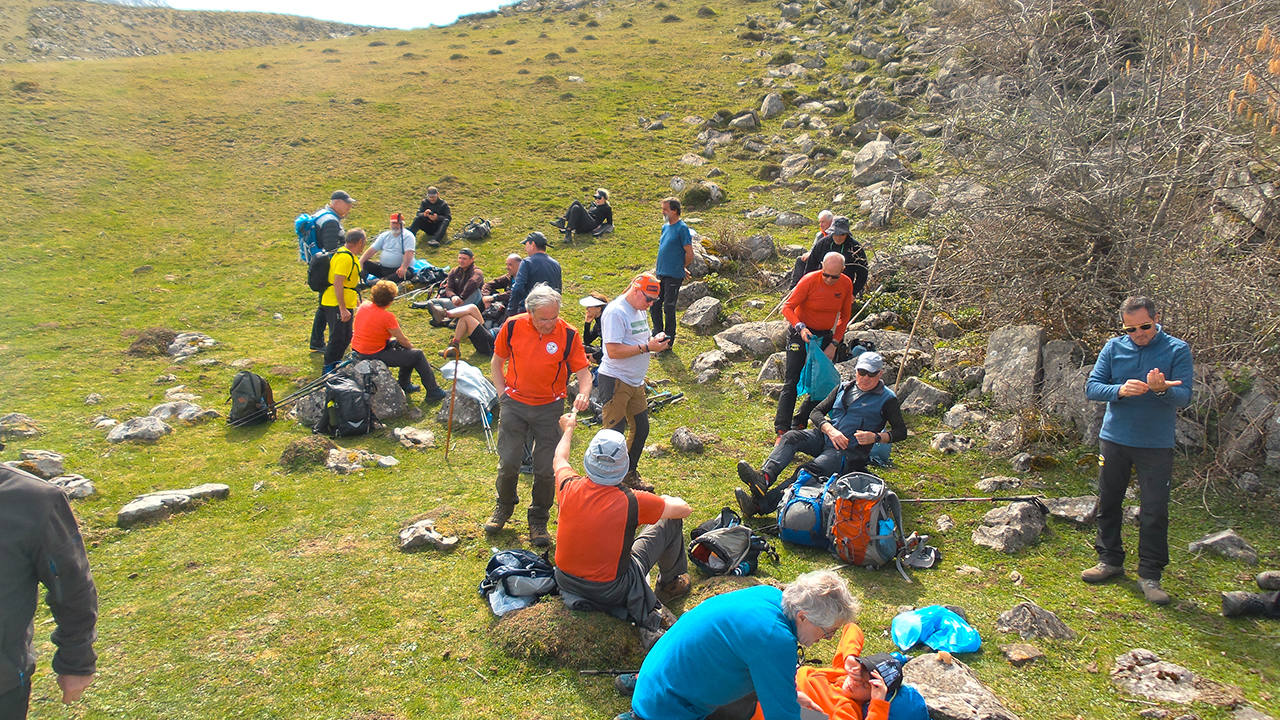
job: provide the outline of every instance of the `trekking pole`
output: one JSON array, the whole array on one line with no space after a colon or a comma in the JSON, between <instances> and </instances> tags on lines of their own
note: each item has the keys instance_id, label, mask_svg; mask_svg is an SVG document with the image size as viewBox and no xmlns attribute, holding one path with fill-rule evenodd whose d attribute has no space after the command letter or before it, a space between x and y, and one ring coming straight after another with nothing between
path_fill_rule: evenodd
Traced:
<instances>
[{"instance_id":1,"label":"trekking pole","mask_svg":"<svg viewBox=\"0 0 1280 720\"><path fill-rule=\"evenodd\" d=\"M871 294L868 295L866 300L856 313L853 314L849 321L849 325L855 322L868 307L873 299L884 290L884 285L880 284Z\"/></svg>"},{"instance_id":2,"label":"trekking pole","mask_svg":"<svg viewBox=\"0 0 1280 720\"><path fill-rule=\"evenodd\" d=\"M335 373L340 369L352 363L353 359L348 357L337 364L329 373L323 374L317 378L309 381L288 395L275 401L267 408L262 409L237 421L228 423L230 427L238 427L255 423L262 417L272 412L276 412L292 404L321 386L327 378Z\"/></svg>"},{"instance_id":3,"label":"trekking pole","mask_svg":"<svg viewBox=\"0 0 1280 720\"><path fill-rule=\"evenodd\" d=\"M579 673L583 675L611 675L615 676L622 675L634 674L638 672L638 670L617 669L609 668L605 669L588 669L580 670Z\"/></svg>"},{"instance_id":4,"label":"trekking pole","mask_svg":"<svg viewBox=\"0 0 1280 720\"><path fill-rule=\"evenodd\" d=\"M452 428L459 376L458 375L458 360L455 356L454 361L454 374L450 397L450 402L448 418L446 444L444 452L445 460L447 464L451 443L451 438Z\"/></svg>"},{"instance_id":5,"label":"trekking pole","mask_svg":"<svg viewBox=\"0 0 1280 720\"><path fill-rule=\"evenodd\" d=\"M942 252L948 236L944 235L935 255L935 260L927 281L906 345L903 351L902 360L899 365L898 372L895 382L895 388L901 382L907 363L915 332L934 279L938 265L942 257Z\"/></svg>"},{"instance_id":6,"label":"trekking pole","mask_svg":"<svg viewBox=\"0 0 1280 720\"><path fill-rule=\"evenodd\" d=\"M1049 509L1045 502L1046 498L1042 495L1028 495L1025 496L964 497L946 498L900 498L899 503L942 503L1007 502L1030 502L1043 514L1047 514Z\"/></svg>"}]
</instances>

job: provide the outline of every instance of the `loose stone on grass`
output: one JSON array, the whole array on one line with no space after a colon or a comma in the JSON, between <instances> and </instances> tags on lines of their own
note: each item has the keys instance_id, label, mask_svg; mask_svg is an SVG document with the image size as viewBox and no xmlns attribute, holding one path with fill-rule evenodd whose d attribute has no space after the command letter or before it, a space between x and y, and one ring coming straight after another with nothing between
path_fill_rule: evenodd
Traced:
<instances>
[{"instance_id":1,"label":"loose stone on grass","mask_svg":"<svg viewBox=\"0 0 1280 720\"><path fill-rule=\"evenodd\" d=\"M702 453L705 449L704 441L701 437L690 430L686 427L679 427L674 432L671 438L671 444L675 449L685 453Z\"/></svg>"},{"instance_id":2,"label":"loose stone on grass","mask_svg":"<svg viewBox=\"0 0 1280 720\"><path fill-rule=\"evenodd\" d=\"M1010 663L1017 668L1045 657L1045 653L1041 650L1033 645L1025 643L1015 643L1013 644L999 646L1002 652Z\"/></svg>"},{"instance_id":3,"label":"loose stone on grass","mask_svg":"<svg viewBox=\"0 0 1280 720\"><path fill-rule=\"evenodd\" d=\"M396 428L392 431L393 437L403 446L408 449L425 450L435 446L435 437L433 431L407 426Z\"/></svg>"},{"instance_id":4,"label":"loose stone on grass","mask_svg":"<svg viewBox=\"0 0 1280 720\"><path fill-rule=\"evenodd\" d=\"M917 689L925 699L931 717L937 720L1021 720L1018 716L1009 711L989 688L981 682L969 667L949 654L939 653L928 653L912 659L903 667L904 681Z\"/></svg>"},{"instance_id":5,"label":"loose stone on grass","mask_svg":"<svg viewBox=\"0 0 1280 720\"><path fill-rule=\"evenodd\" d=\"M1193 702L1204 702L1225 707L1235 707L1244 704L1245 700L1239 688L1224 685L1199 676L1186 668L1160 659L1155 653L1147 649L1137 648L1116 657L1115 663L1110 672L1112 685L1130 694L1156 701L1189 704Z\"/></svg>"},{"instance_id":6,"label":"loose stone on grass","mask_svg":"<svg viewBox=\"0 0 1280 720\"><path fill-rule=\"evenodd\" d=\"M974 543L1008 554L1016 553L1036 541L1046 525L1043 516L1034 504L1026 502L1015 502L1005 507L995 508L987 512L982 521L982 525L974 530L971 537Z\"/></svg>"},{"instance_id":7,"label":"loose stone on grass","mask_svg":"<svg viewBox=\"0 0 1280 720\"><path fill-rule=\"evenodd\" d=\"M33 418L21 413L8 413L0 417L0 439L29 438L39 435L42 430Z\"/></svg>"},{"instance_id":8,"label":"loose stone on grass","mask_svg":"<svg viewBox=\"0 0 1280 720\"><path fill-rule=\"evenodd\" d=\"M973 440L970 438L953 434L953 433L944 432L935 434L931 442L931 447L945 455L955 454L969 450L973 444Z\"/></svg>"},{"instance_id":9,"label":"loose stone on grass","mask_svg":"<svg viewBox=\"0 0 1280 720\"><path fill-rule=\"evenodd\" d=\"M132 442L152 442L172 432L172 428L160 419L155 417L147 416L131 418L123 423L112 426L106 437L106 441L116 443L129 441Z\"/></svg>"},{"instance_id":10,"label":"loose stone on grass","mask_svg":"<svg viewBox=\"0 0 1280 720\"><path fill-rule=\"evenodd\" d=\"M79 499L96 494L96 487L92 481L78 474L66 474L50 478L47 482L60 488L69 499Z\"/></svg>"},{"instance_id":11,"label":"loose stone on grass","mask_svg":"<svg viewBox=\"0 0 1280 720\"><path fill-rule=\"evenodd\" d=\"M64 474L65 470L64 463L64 456L55 452L37 449L22 449L16 467L46 480Z\"/></svg>"},{"instance_id":12,"label":"loose stone on grass","mask_svg":"<svg viewBox=\"0 0 1280 720\"><path fill-rule=\"evenodd\" d=\"M85 405L95 405L101 403L103 399L102 395L98 393L94 392L86 396L84 402Z\"/></svg>"},{"instance_id":13,"label":"loose stone on grass","mask_svg":"<svg viewBox=\"0 0 1280 720\"><path fill-rule=\"evenodd\" d=\"M351 449L335 447L328 451L325 467L339 474L348 474L362 471L371 467L389 468L399 464L398 460L391 456L384 456L361 449Z\"/></svg>"},{"instance_id":14,"label":"loose stone on grass","mask_svg":"<svg viewBox=\"0 0 1280 720\"><path fill-rule=\"evenodd\" d=\"M310 435L294 441L287 445L279 458L279 463L286 471L295 472L317 468L325 464L330 450L335 449L336 445L328 438L318 435Z\"/></svg>"},{"instance_id":15,"label":"loose stone on grass","mask_svg":"<svg viewBox=\"0 0 1280 720\"><path fill-rule=\"evenodd\" d=\"M1022 482L1019 478L1007 476L995 476L981 479L975 484L975 488L979 491L985 493L991 493L1017 489L1022 486Z\"/></svg>"},{"instance_id":16,"label":"loose stone on grass","mask_svg":"<svg viewBox=\"0 0 1280 720\"><path fill-rule=\"evenodd\" d=\"M935 522L936 531L943 534L955 528L955 524L952 518L948 514L943 514L938 517Z\"/></svg>"},{"instance_id":17,"label":"loose stone on grass","mask_svg":"<svg viewBox=\"0 0 1280 720\"><path fill-rule=\"evenodd\" d=\"M1209 550L1230 559L1238 560L1251 564L1258 564L1258 552L1231 528L1204 536L1200 539L1189 544L1188 551L1194 553Z\"/></svg>"},{"instance_id":18,"label":"loose stone on grass","mask_svg":"<svg viewBox=\"0 0 1280 720\"><path fill-rule=\"evenodd\" d=\"M129 528L141 522L164 518L177 512L192 509L198 505L200 501L226 498L229 494L230 487L224 484L209 483L185 489L161 491L141 495L128 503L118 512L117 525L121 528Z\"/></svg>"},{"instance_id":19,"label":"loose stone on grass","mask_svg":"<svg viewBox=\"0 0 1280 720\"><path fill-rule=\"evenodd\" d=\"M1052 612L1045 609L1030 601L1023 601L997 617L996 630L1007 633L1016 632L1024 639L1035 637L1043 637L1068 640L1077 638L1076 633L1068 627Z\"/></svg>"},{"instance_id":20,"label":"loose stone on grass","mask_svg":"<svg viewBox=\"0 0 1280 720\"><path fill-rule=\"evenodd\" d=\"M435 520L431 518L426 518L413 523L399 531L399 549L403 552L412 552L430 547L444 551L451 550L457 546L459 539L456 535L445 536L435 529Z\"/></svg>"},{"instance_id":21,"label":"loose stone on grass","mask_svg":"<svg viewBox=\"0 0 1280 720\"><path fill-rule=\"evenodd\" d=\"M198 424L210 419L215 419L221 416L216 410L202 408L188 401L175 401L160 404L152 408L148 415L166 421L172 421L176 419L189 424Z\"/></svg>"}]
</instances>

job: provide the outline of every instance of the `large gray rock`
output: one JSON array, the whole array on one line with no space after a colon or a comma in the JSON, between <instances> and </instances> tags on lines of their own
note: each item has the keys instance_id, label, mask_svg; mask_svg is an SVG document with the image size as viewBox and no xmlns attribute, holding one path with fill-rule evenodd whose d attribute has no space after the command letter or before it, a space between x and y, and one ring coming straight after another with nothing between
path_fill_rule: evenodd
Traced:
<instances>
[{"instance_id":1,"label":"large gray rock","mask_svg":"<svg viewBox=\"0 0 1280 720\"><path fill-rule=\"evenodd\" d=\"M1045 528L1045 518L1032 502L1013 502L1007 506L992 509L985 514L981 525L972 532L972 542L1008 554L1016 553L1036 541Z\"/></svg>"},{"instance_id":2,"label":"large gray rock","mask_svg":"<svg viewBox=\"0 0 1280 720\"><path fill-rule=\"evenodd\" d=\"M974 486L980 493L989 494L1018 489L1022 486L1022 482L1019 478L1008 476L993 476L980 479Z\"/></svg>"},{"instance_id":3,"label":"large gray rock","mask_svg":"<svg viewBox=\"0 0 1280 720\"><path fill-rule=\"evenodd\" d=\"M1232 529L1227 529L1207 535L1188 545L1188 551L1194 553L1205 551L1212 551L1225 557L1245 562L1249 564L1258 564L1258 553L1253 547Z\"/></svg>"},{"instance_id":4,"label":"large gray rock","mask_svg":"<svg viewBox=\"0 0 1280 720\"><path fill-rule=\"evenodd\" d=\"M710 290L705 281L694 281L682 284L678 292L677 301L676 305L678 310L683 310L689 307L693 302L702 298L710 296Z\"/></svg>"},{"instance_id":5,"label":"large gray rock","mask_svg":"<svg viewBox=\"0 0 1280 720\"><path fill-rule=\"evenodd\" d=\"M436 530L433 518L427 518L416 522L402 529L399 533L399 549L403 552L413 552L428 548L433 548L439 550L450 550L456 547L459 541L457 536L446 536Z\"/></svg>"},{"instance_id":6,"label":"large gray rock","mask_svg":"<svg viewBox=\"0 0 1280 720\"><path fill-rule=\"evenodd\" d=\"M160 419L155 417L148 416L131 418L123 423L113 426L106 436L106 440L113 443L126 442L152 442L172 432L172 428Z\"/></svg>"},{"instance_id":7,"label":"large gray rock","mask_svg":"<svg viewBox=\"0 0 1280 720\"><path fill-rule=\"evenodd\" d=\"M777 382L783 380L785 375L785 352L777 352L764 359L757 378L757 382Z\"/></svg>"},{"instance_id":8,"label":"large gray rock","mask_svg":"<svg viewBox=\"0 0 1280 720\"><path fill-rule=\"evenodd\" d=\"M703 452L705 448L703 440L696 434L687 428L682 426L676 429L673 433L671 440L672 447L682 452L695 454Z\"/></svg>"},{"instance_id":9,"label":"large gray rock","mask_svg":"<svg viewBox=\"0 0 1280 720\"><path fill-rule=\"evenodd\" d=\"M912 658L903 668L904 681L917 689L924 698L931 717L935 720L1021 720L1018 716L1008 710L988 687L982 683L967 665L949 655L944 657L938 653L929 653Z\"/></svg>"},{"instance_id":10,"label":"large gray rock","mask_svg":"<svg viewBox=\"0 0 1280 720\"><path fill-rule=\"evenodd\" d=\"M729 359L725 353L719 350L712 350L699 354L691 363L691 371L696 375L712 369L719 369L724 367L730 363Z\"/></svg>"},{"instance_id":11,"label":"large gray rock","mask_svg":"<svg viewBox=\"0 0 1280 720\"><path fill-rule=\"evenodd\" d=\"M1124 692L1158 702L1169 702L1183 704L1201 702L1230 707L1244 704L1244 698L1239 688L1226 686L1199 676L1186 668L1160 659L1153 651L1137 647L1117 657L1110 674L1111 683Z\"/></svg>"},{"instance_id":12,"label":"large gray rock","mask_svg":"<svg viewBox=\"0 0 1280 720\"><path fill-rule=\"evenodd\" d=\"M1047 412L1069 422L1084 444L1096 443L1105 409L1105 403L1098 403L1088 400L1085 395L1085 385L1092 366L1085 363L1084 349L1077 342L1066 340L1052 340L1044 344L1041 353L1042 378L1041 393L1041 406Z\"/></svg>"},{"instance_id":13,"label":"large gray rock","mask_svg":"<svg viewBox=\"0 0 1280 720\"><path fill-rule=\"evenodd\" d=\"M217 341L205 334L196 332L185 332L177 335L167 348L168 354L174 358L174 362L182 362L204 349L212 348L217 345Z\"/></svg>"},{"instance_id":14,"label":"large gray rock","mask_svg":"<svg viewBox=\"0 0 1280 720\"><path fill-rule=\"evenodd\" d=\"M917 415L927 415L936 413L944 407L950 406L955 399L951 393L928 384L916 377L910 377L903 381L899 388L895 388L895 392L902 402L901 411Z\"/></svg>"},{"instance_id":15,"label":"large gray rock","mask_svg":"<svg viewBox=\"0 0 1280 720\"><path fill-rule=\"evenodd\" d=\"M765 357L783 349L789 326L786 320L742 323L731 327L714 335L716 343L719 348L722 340L743 349L753 357ZM726 354L733 355L729 350L722 347Z\"/></svg>"},{"instance_id":16,"label":"large gray rock","mask_svg":"<svg viewBox=\"0 0 1280 720\"><path fill-rule=\"evenodd\" d=\"M909 337L911 347L931 356L935 353L934 344L929 339L918 336L911 337L908 333L888 330L860 330L849 334L853 342L864 345L868 342L874 343L877 351L884 354L902 350L907 348Z\"/></svg>"},{"instance_id":17,"label":"large gray rock","mask_svg":"<svg viewBox=\"0 0 1280 720\"><path fill-rule=\"evenodd\" d=\"M1280 234L1280 184L1272 182L1258 182L1249 168L1233 168L1225 173L1220 185L1214 192L1214 199L1232 210L1252 225L1260 234Z\"/></svg>"},{"instance_id":18,"label":"large gray rock","mask_svg":"<svg viewBox=\"0 0 1280 720\"><path fill-rule=\"evenodd\" d=\"M811 162L809 156L803 153L796 153L783 158L780 164L781 169L780 178L786 180L794 177L803 173L810 168ZM785 219L781 213L775 221L777 224L781 225L792 220L788 215Z\"/></svg>"},{"instance_id":19,"label":"large gray rock","mask_svg":"<svg viewBox=\"0 0 1280 720\"><path fill-rule=\"evenodd\" d=\"M992 394L995 405L1007 409L1021 409L1033 405L1036 399L1036 390L1041 377L1041 350L1045 331L1038 325L1005 326L993 332L988 341L982 392Z\"/></svg>"},{"instance_id":20,"label":"large gray rock","mask_svg":"<svg viewBox=\"0 0 1280 720\"><path fill-rule=\"evenodd\" d=\"M858 96L854 104L854 112L856 120L877 119L881 120L896 118L906 113L907 108L892 101L879 89L872 88L864 91Z\"/></svg>"},{"instance_id":21,"label":"large gray rock","mask_svg":"<svg viewBox=\"0 0 1280 720\"><path fill-rule=\"evenodd\" d=\"M775 220L775 224L784 227L791 227L791 228L808 226L816 224L813 220L799 213L788 211L783 211L778 214Z\"/></svg>"},{"instance_id":22,"label":"large gray rock","mask_svg":"<svg viewBox=\"0 0 1280 720\"><path fill-rule=\"evenodd\" d=\"M721 303L719 299L712 297L705 297L693 302L680 319L681 324L694 330L695 334L702 335L711 334L719 324L718 320L721 308Z\"/></svg>"},{"instance_id":23,"label":"large gray rock","mask_svg":"<svg viewBox=\"0 0 1280 720\"><path fill-rule=\"evenodd\" d=\"M931 447L936 450L944 454L955 454L969 450L973 446L973 441L971 438L960 436L947 432L936 433L931 440Z\"/></svg>"},{"instance_id":24,"label":"large gray rock","mask_svg":"<svg viewBox=\"0 0 1280 720\"><path fill-rule=\"evenodd\" d=\"M763 99L759 111L760 118L764 120L769 120L782 114L785 110L785 104L780 93L768 93Z\"/></svg>"},{"instance_id":25,"label":"large gray rock","mask_svg":"<svg viewBox=\"0 0 1280 720\"><path fill-rule=\"evenodd\" d=\"M90 496L96 493L96 487L92 481L78 474L67 474L50 478L47 482L62 489L69 499L78 499Z\"/></svg>"},{"instance_id":26,"label":"large gray rock","mask_svg":"<svg viewBox=\"0 0 1280 720\"><path fill-rule=\"evenodd\" d=\"M700 236L696 231L691 230L692 240L692 247L694 251L694 258L688 267L690 275L694 278L701 278L712 272L716 272L723 266L723 261L718 257L707 252Z\"/></svg>"},{"instance_id":27,"label":"large gray rock","mask_svg":"<svg viewBox=\"0 0 1280 720\"><path fill-rule=\"evenodd\" d=\"M446 397L437 411L435 417L436 421L447 426L449 422L449 409L452 401L455 405L453 413L452 423L454 428L481 427L482 423L483 412L480 403L474 399L459 392L456 396ZM493 419L496 426L497 417Z\"/></svg>"},{"instance_id":28,"label":"large gray rock","mask_svg":"<svg viewBox=\"0 0 1280 720\"><path fill-rule=\"evenodd\" d=\"M358 472L371 467L389 468L398 465L399 461L391 456L380 455L361 449L352 449L336 447L329 450L325 463L325 467L339 474L348 474Z\"/></svg>"},{"instance_id":29,"label":"large gray rock","mask_svg":"<svg viewBox=\"0 0 1280 720\"><path fill-rule=\"evenodd\" d=\"M751 262L759 263L774 259L778 256L776 244L771 236L767 233L758 233L747 238L744 242L747 257Z\"/></svg>"},{"instance_id":30,"label":"large gray rock","mask_svg":"<svg viewBox=\"0 0 1280 720\"><path fill-rule=\"evenodd\" d=\"M1077 638L1077 634L1063 623L1053 612L1046 610L1033 602L1023 601L1004 613L997 618L996 628L998 632L1011 633L1016 632L1024 639L1040 637L1069 640Z\"/></svg>"},{"instance_id":31,"label":"large gray rock","mask_svg":"<svg viewBox=\"0 0 1280 720\"><path fill-rule=\"evenodd\" d=\"M851 178L853 183L864 186L893 179L910 177L910 172L899 156L892 143L888 141L873 140L862 147L854 157Z\"/></svg>"},{"instance_id":32,"label":"large gray rock","mask_svg":"<svg viewBox=\"0 0 1280 720\"><path fill-rule=\"evenodd\" d=\"M410 426L404 426L393 429L392 436L404 447L410 449L425 450L435 446L435 435L431 430L418 428Z\"/></svg>"},{"instance_id":33,"label":"large gray rock","mask_svg":"<svg viewBox=\"0 0 1280 720\"><path fill-rule=\"evenodd\" d=\"M211 409L205 409L193 403L186 401L176 401L159 404L152 408L149 415L170 423L175 420L190 424L195 424L220 417L218 411Z\"/></svg>"},{"instance_id":34,"label":"large gray rock","mask_svg":"<svg viewBox=\"0 0 1280 720\"><path fill-rule=\"evenodd\" d=\"M64 458L62 454L50 451L37 449L24 449L20 451L18 467L45 480L61 475L65 473Z\"/></svg>"},{"instance_id":35,"label":"large gray rock","mask_svg":"<svg viewBox=\"0 0 1280 720\"><path fill-rule=\"evenodd\" d=\"M383 423L404 416L408 407L406 395L396 379L382 361L364 359L339 369L336 374L354 379L360 385L370 390L370 406L375 417ZM322 385L295 403L295 416L301 424L313 428L319 420L324 406L325 387Z\"/></svg>"},{"instance_id":36,"label":"large gray rock","mask_svg":"<svg viewBox=\"0 0 1280 720\"><path fill-rule=\"evenodd\" d=\"M40 434L42 430L33 418L21 413L8 413L0 417L0 439L19 438L30 438Z\"/></svg>"},{"instance_id":37,"label":"large gray rock","mask_svg":"<svg viewBox=\"0 0 1280 720\"><path fill-rule=\"evenodd\" d=\"M1096 522L1097 504L1097 496L1093 495L1051 498L1044 500L1051 516L1070 521L1080 525L1090 525ZM1122 518L1127 524L1135 525L1139 522L1140 506L1124 506L1122 510Z\"/></svg>"},{"instance_id":38,"label":"large gray rock","mask_svg":"<svg viewBox=\"0 0 1280 720\"><path fill-rule=\"evenodd\" d=\"M1255 380L1252 386L1235 407L1218 425L1222 440L1223 456L1229 468L1240 469L1255 467L1265 460L1267 432L1277 410L1277 395L1266 382L1259 378Z\"/></svg>"},{"instance_id":39,"label":"large gray rock","mask_svg":"<svg viewBox=\"0 0 1280 720\"><path fill-rule=\"evenodd\" d=\"M140 495L120 509L117 516L117 525L122 528L128 528L141 522L159 519L177 512L194 508L200 501L226 498L229 494L230 486L214 483L208 483L185 489L160 491Z\"/></svg>"},{"instance_id":40,"label":"large gray rock","mask_svg":"<svg viewBox=\"0 0 1280 720\"><path fill-rule=\"evenodd\" d=\"M759 129L759 120L754 112L747 112L734 118L729 122L729 126L737 130L752 131Z\"/></svg>"},{"instance_id":41,"label":"large gray rock","mask_svg":"<svg viewBox=\"0 0 1280 720\"><path fill-rule=\"evenodd\" d=\"M955 404L943 416L943 425L952 428L959 428L971 424L979 425L987 423L990 419L990 415L980 410L971 410L966 404Z\"/></svg>"}]
</instances>

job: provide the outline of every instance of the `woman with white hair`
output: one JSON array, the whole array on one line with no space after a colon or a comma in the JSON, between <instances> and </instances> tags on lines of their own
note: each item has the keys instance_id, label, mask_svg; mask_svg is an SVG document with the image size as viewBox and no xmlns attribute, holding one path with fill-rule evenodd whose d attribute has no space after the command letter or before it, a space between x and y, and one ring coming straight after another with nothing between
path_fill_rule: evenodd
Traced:
<instances>
[{"instance_id":1,"label":"woman with white hair","mask_svg":"<svg viewBox=\"0 0 1280 720\"><path fill-rule=\"evenodd\" d=\"M798 650L835 635L858 615L859 605L840 576L826 569L802 574L783 589L762 585L711 597L684 614L652 648L637 675L631 711L618 716L616 720L688 720L750 718L758 701L767 720L799 720L801 706L819 710L808 698L797 693L795 670Z\"/></svg>"}]
</instances>

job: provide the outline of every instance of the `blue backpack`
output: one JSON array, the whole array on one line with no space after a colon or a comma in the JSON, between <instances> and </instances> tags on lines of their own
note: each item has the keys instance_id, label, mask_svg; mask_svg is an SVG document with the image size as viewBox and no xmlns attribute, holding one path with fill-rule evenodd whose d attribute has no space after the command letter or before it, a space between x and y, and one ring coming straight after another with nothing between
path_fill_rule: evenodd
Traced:
<instances>
[{"instance_id":1,"label":"blue backpack","mask_svg":"<svg viewBox=\"0 0 1280 720\"><path fill-rule=\"evenodd\" d=\"M827 488L838 475L833 475L829 478L815 475L807 468L801 467L797 472L795 480L784 492L777 513L778 536L783 542L825 549L829 546L824 521L827 514Z\"/></svg>"},{"instance_id":2,"label":"blue backpack","mask_svg":"<svg viewBox=\"0 0 1280 720\"><path fill-rule=\"evenodd\" d=\"M309 263L314 255L320 252L320 248L317 235L316 227L320 218L327 214L336 217L336 213L327 207L313 216L305 212L298 215L294 222L294 230L298 240L299 248L299 257L302 262Z\"/></svg>"},{"instance_id":3,"label":"blue backpack","mask_svg":"<svg viewBox=\"0 0 1280 720\"><path fill-rule=\"evenodd\" d=\"M532 605L543 595L558 593L553 566L546 554L540 556L523 549L511 549L495 552L487 564L484 578L479 586L479 593L489 601L491 608L496 615L501 616L511 611Z\"/></svg>"}]
</instances>

